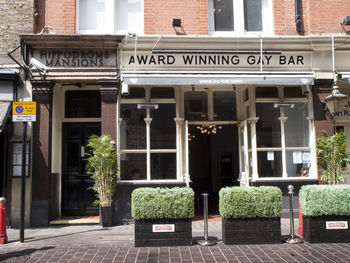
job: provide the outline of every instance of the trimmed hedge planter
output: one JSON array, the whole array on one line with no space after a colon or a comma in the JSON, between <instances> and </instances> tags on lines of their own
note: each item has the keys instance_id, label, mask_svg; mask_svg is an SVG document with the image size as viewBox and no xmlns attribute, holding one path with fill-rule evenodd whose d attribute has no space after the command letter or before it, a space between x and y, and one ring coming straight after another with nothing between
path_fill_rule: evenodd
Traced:
<instances>
[{"instance_id":1,"label":"trimmed hedge planter","mask_svg":"<svg viewBox=\"0 0 350 263\"><path fill-rule=\"evenodd\" d=\"M334 243L345 242L350 242L350 232L349 228L350 218L350 185L310 185L302 187L299 194L301 209L303 217L303 236L304 240L310 243L325 243L330 242Z\"/></svg>"},{"instance_id":2,"label":"trimmed hedge planter","mask_svg":"<svg viewBox=\"0 0 350 263\"><path fill-rule=\"evenodd\" d=\"M262 186L260 187L228 187L221 189L219 194L220 198L219 205L220 214L222 217L222 239L225 245L244 244L262 244L281 243L281 225L280 220L282 209L282 194L279 188L270 186Z\"/></svg>"},{"instance_id":3,"label":"trimmed hedge planter","mask_svg":"<svg viewBox=\"0 0 350 263\"><path fill-rule=\"evenodd\" d=\"M192 244L192 218L194 215L194 193L192 189L186 187L164 188L152 188L146 187L135 189L132 193L132 203L131 205L132 215L135 220L135 226L134 241L135 247L148 246L183 246Z\"/></svg>"}]
</instances>

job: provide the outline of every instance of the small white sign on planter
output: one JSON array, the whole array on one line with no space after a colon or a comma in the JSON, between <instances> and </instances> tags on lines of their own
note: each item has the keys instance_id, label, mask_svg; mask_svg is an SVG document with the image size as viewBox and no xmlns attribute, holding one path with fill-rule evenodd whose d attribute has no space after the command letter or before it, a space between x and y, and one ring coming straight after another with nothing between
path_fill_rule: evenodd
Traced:
<instances>
[{"instance_id":1,"label":"small white sign on planter","mask_svg":"<svg viewBox=\"0 0 350 263\"><path fill-rule=\"evenodd\" d=\"M348 222L346 221L326 221L326 229L332 230L333 229L348 229Z\"/></svg>"},{"instance_id":2,"label":"small white sign on planter","mask_svg":"<svg viewBox=\"0 0 350 263\"><path fill-rule=\"evenodd\" d=\"M153 232L175 232L175 225L173 224L153 224L152 226Z\"/></svg>"}]
</instances>

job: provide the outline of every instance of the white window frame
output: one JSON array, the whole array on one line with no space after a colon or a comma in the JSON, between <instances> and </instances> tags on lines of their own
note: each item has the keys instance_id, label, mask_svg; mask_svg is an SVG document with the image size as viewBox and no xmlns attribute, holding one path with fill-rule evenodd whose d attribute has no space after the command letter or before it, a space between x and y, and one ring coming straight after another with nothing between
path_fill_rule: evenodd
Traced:
<instances>
[{"instance_id":1,"label":"white window frame","mask_svg":"<svg viewBox=\"0 0 350 263\"><path fill-rule=\"evenodd\" d=\"M120 167L120 154L137 153L141 153L146 154L146 164L147 170L146 179L138 180L127 180L121 179L122 182L145 183L170 182L183 182L184 178L182 177L180 165L180 160L181 156L179 155L180 151L181 139L179 135L182 127L180 127L181 123L178 118L178 104L176 103L177 99L176 90L173 86L175 98L151 99L151 90L153 87L144 86L145 92L145 98L135 99L131 99L123 98L118 94L117 109L118 122L117 129L117 136L118 140L117 145L118 167ZM152 121L150 109L146 109L146 116L145 120L146 130L146 149L120 149L120 135L119 137L120 126L122 119L120 116L120 104L137 104L139 103L146 103L169 104L174 104L175 108L175 112L174 121L176 124L176 145L174 149L150 149L151 132L150 130ZM151 170L151 153L176 153L176 179L152 179Z\"/></svg>"},{"instance_id":2,"label":"white window frame","mask_svg":"<svg viewBox=\"0 0 350 263\"><path fill-rule=\"evenodd\" d=\"M141 24L138 32L133 32L126 30L121 30L117 31L115 27L115 1L119 1L117 0L104 0L105 2L105 26L103 31L101 32L102 31L96 29L90 30L81 30L80 27L79 17L80 17L79 11L80 9L80 1L85 1L83 0L76 0L76 33L79 34L117 34L134 33L138 35L143 35L144 33L144 0L140 0L141 2Z\"/></svg>"},{"instance_id":3,"label":"white window frame","mask_svg":"<svg viewBox=\"0 0 350 263\"><path fill-rule=\"evenodd\" d=\"M213 10L214 0L208 0L208 13L209 35L216 36L223 36L246 35L273 35L273 5L272 0L262 0L262 13L263 31L245 31L244 8L244 0L233 0L234 24L234 31L215 31L214 18L214 13L210 10Z\"/></svg>"},{"instance_id":4,"label":"white window frame","mask_svg":"<svg viewBox=\"0 0 350 263\"><path fill-rule=\"evenodd\" d=\"M259 177L258 170L258 161L255 153L255 159L251 161L253 166L252 177L252 181L277 181L310 180L317 180L317 171L315 135L314 124L313 111L312 94L310 93L304 98L284 98L283 89L289 87L277 87L279 96L275 98L255 98L255 89L259 87L249 87L249 113L251 117L248 119L256 119L260 117L256 115L256 103L279 103L282 101L286 103L306 103L308 107L309 134L309 146L303 147L287 147L285 144L284 113L280 113L281 131L281 147L268 147L270 148L257 147L257 141L255 136L251 136L251 147L248 152L255 152L282 151L282 176L278 177ZM288 177L287 168L286 151L309 151L311 156L311 165L308 177ZM255 120L249 124L251 124L251 131L256 135L256 129Z\"/></svg>"}]
</instances>

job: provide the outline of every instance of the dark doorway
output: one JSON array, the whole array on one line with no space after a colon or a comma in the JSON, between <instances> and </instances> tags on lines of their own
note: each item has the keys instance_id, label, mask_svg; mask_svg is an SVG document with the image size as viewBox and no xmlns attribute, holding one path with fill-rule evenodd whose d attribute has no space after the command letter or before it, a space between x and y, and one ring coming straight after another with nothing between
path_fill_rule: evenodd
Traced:
<instances>
[{"instance_id":1,"label":"dark doorway","mask_svg":"<svg viewBox=\"0 0 350 263\"><path fill-rule=\"evenodd\" d=\"M0 133L0 197L7 197L6 193L7 187L6 188L7 182L7 134L5 133Z\"/></svg>"},{"instance_id":2,"label":"dark doorway","mask_svg":"<svg viewBox=\"0 0 350 263\"><path fill-rule=\"evenodd\" d=\"M90 188L93 184L93 179L86 172L86 163L84 154L86 151L86 145L90 136L94 134L99 136L101 132L101 127L100 123L63 123L62 128L62 215L66 216L81 215L98 215L98 207L94 207L92 204L96 198L94 192Z\"/></svg>"},{"instance_id":3,"label":"dark doorway","mask_svg":"<svg viewBox=\"0 0 350 263\"><path fill-rule=\"evenodd\" d=\"M201 193L209 193L209 215L219 215L219 208L218 204L219 200L218 192L222 187L239 185L238 178L239 172L238 139L238 129L232 125L221 125L211 126L190 126L189 129L190 138L189 147L189 156L190 174L192 182L192 185L196 195L195 203L197 215L202 215L203 213ZM215 133L211 132L208 135L208 131L213 129L214 126L216 130Z\"/></svg>"}]
</instances>

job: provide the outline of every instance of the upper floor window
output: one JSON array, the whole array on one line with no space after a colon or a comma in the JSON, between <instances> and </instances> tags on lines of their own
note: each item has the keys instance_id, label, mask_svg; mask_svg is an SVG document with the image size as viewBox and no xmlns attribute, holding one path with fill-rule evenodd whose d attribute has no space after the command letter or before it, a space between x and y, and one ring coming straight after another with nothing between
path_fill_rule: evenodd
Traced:
<instances>
[{"instance_id":1,"label":"upper floor window","mask_svg":"<svg viewBox=\"0 0 350 263\"><path fill-rule=\"evenodd\" d=\"M77 12L76 17L77 33L86 34L102 34L125 33L127 32L141 34L143 33L143 15L142 0L77 0Z\"/></svg>"},{"instance_id":2,"label":"upper floor window","mask_svg":"<svg viewBox=\"0 0 350 263\"><path fill-rule=\"evenodd\" d=\"M253 33L262 34L260 33L268 34L272 33L272 0L208 0L208 4L209 32L213 34L233 34L231 33L240 34Z\"/></svg>"}]
</instances>

